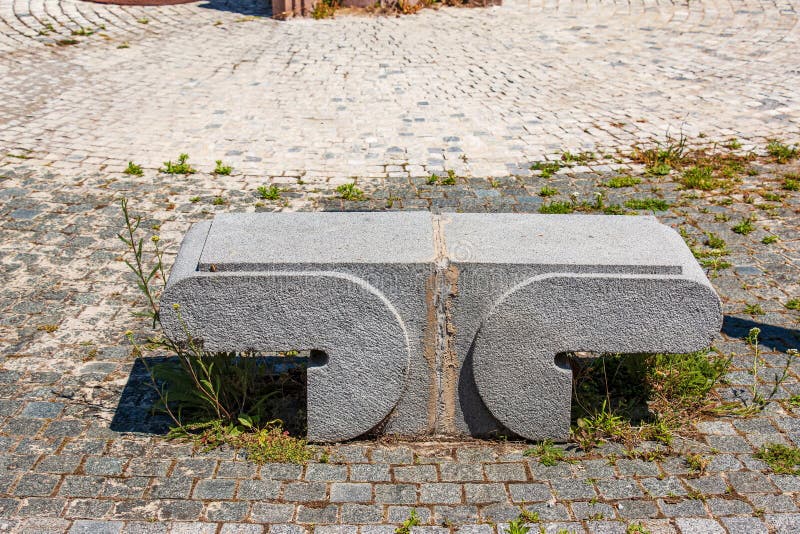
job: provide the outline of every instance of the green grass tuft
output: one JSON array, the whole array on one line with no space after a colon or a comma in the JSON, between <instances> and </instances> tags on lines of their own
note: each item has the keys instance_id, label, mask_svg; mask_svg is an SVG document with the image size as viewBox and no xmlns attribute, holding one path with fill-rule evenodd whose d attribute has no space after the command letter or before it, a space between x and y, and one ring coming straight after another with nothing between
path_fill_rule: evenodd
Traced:
<instances>
[{"instance_id":1,"label":"green grass tuft","mask_svg":"<svg viewBox=\"0 0 800 534\"><path fill-rule=\"evenodd\" d=\"M645 198L643 199L630 199L624 202L624 206L630 209L636 210L665 211L670 207L670 203L662 199L654 198Z\"/></svg>"}]
</instances>

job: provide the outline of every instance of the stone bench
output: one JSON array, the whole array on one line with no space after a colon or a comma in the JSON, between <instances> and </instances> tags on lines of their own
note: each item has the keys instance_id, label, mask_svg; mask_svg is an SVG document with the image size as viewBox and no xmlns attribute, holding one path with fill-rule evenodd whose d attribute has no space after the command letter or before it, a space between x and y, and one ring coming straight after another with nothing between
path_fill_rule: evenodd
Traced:
<instances>
[{"instance_id":1,"label":"stone bench","mask_svg":"<svg viewBox=\"0 0 800 534\"><path fill-rule=\"evenodd\" d=\"M307 379L308 439L321 442L351 439L371 431L405 436L438 435L485 436L504 429L529 439L566 439L569 428L571 373L563 355L573 351L626 353L689 352L707 347L722 325L719 299L681 237L652 217L572 215L474 214L431 215L427 212L377 212L373 213L303 213L225 214L192 226L182 244L161 301L162 321L167 336L180 341L187 331L210 351L252 351L311 350ZM180 303L181 325L172 306Z\"/></svg>"}]
</instances>

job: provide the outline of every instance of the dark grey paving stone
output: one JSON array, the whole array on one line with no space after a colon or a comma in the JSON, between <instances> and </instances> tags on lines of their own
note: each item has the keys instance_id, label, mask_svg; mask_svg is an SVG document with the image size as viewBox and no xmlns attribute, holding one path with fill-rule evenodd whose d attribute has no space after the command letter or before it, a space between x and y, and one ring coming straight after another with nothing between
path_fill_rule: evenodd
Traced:
<instances>
[{"instance_id":1,"label":"dark grey paving stone","mask_svg":"<svg viewBox=\"0 0 800 534\"><path fill-rule=\"evenodd\" d=\"M243 480L239 482L237 497L244 500L273 500L279 498L282 482L274 480Z\"/></svg>"},{"instance_id":2,"label":"dark grey paving stone","mask_svg":"<svg viewBox=\"0 0 800 534\"><path fill-rule=\"evenodd\" d=\"M349 480L357 482L387 482L391 480L390 466L387 464L351 464L349 472Z\"/></svg>"},{"instance_id":3,"label":"dark grey paving stone","mask_svg":"<svg viewBox=\"0 0 800 534\"><path fill-rule=\"evenodd\" d=\"M293 520L295 509L294 505L290 504L280 504L255 502L252 506L250 520L262 523L287 523Z\"/></svg>"}]
</instances>

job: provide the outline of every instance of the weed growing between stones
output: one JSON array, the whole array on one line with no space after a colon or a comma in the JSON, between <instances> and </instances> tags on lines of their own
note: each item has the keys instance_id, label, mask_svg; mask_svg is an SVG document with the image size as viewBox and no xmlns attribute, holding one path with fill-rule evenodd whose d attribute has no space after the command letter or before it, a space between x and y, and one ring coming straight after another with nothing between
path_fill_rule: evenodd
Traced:
<instances>
[{"instance_id":1,"label":"weed growing between stones","mask_svg":"<svg viewBox=\"0 0 800 534\"><path fill-rule=\"evenodd\" d=\"M158 397L153 409L168 415L174 423L167 438L189 440L206 451L226 444L244 450L250 460L257 463L274 462L305 462L312 456L306 441L289 434L305 432L305 367L288 364L289 372L278 373L269 358L250 353L207 352L189 333L176 304L176 309L187 339L186 343L177 343L163 336L154 336L144 345L138 344L132 331L125 333L149 373ZM118 237L126 244L129 256L125 261L136 277L137 285L147 302L145 310L137 314L151 319L153 328L160 327L158 297L167 282L158 236L151 237L152 253L145 259L144 239L140 230L141 218L130 216L127 200L123 198L121 205L125 227ZM165 351L175 356L151 367L144 356L145 351ZM285 353L291 357L297 353Z\"/></svg>"},{"instance_id":2,"label":"weed growing between stones","mask_svg":"<svg viewBox=\"0 0 800 534\"><path fill-rule=\"evenodd\" d=\"M594 202L584 201L579 202L576 193L571 194L569 201L552 201L541 206L538 211L543 214L568 214L577 212L584 213L602 213L608 215L623 215L627 213L626 209L618 204L605 205L605 195L601 192L595 192ZM554 188L546 186L540 190L539 195L545 198L556 195L560 192Z\"/></svg>"},{"instance_id":3,"label":"weed growing between stones","mask_svg":"<svg viewBox=\"0 0 800 534\"><path fill-rule=\"evenodd\" d=\"M731 267L731 263L723 259L724 257L730 255L725 240L712 233L707 233L703 246L690 236L685 227L679 227L679 233L686 243L697 260L704 268L709 269L708 275L712 278L716 276L720 270L726 269Z\"/></svg>"},{"instance_id":4,"label":"weed growing between stones","mask_svg":"<svg viewBox=\"0 0 800 534\"><path fill-rule=\"evenodd\" d=\"M399 527L395 529L395 534L410 534L411 530L415 527L420 525L421 523L420 519L415 509L411 509L409 516Z\"/></svg>"},{"instance_id":5,"label":"weed growing between stones","mask_svg":"<svg viewBox=\"0 0 800 534\"><path fill-rule=\"evenodd\" d=\"M257 188L257 193L261 199L274 201L280 199L281 194L281 190L277 186L273 184L268 187L263 185Z\"/></svg>"},{"instance_id":6,"label":"weed growing between stones","mask_svg":"<svg viewBox=\"0 0 800 534\"><path fill-rule=\"evenodd\" d=\"M364 200L365 198L364 192L356 186L355 182L352 183L342 184L336 188L336 192L339 193L340 197L345 200L357 201Z\"/></svg>"},{"instance_id":7,"label":"weed growing between stones","mask_svg":"<svg viewBox=\"0 0 800 534\"><path fill-rule=\"evenodd\" d=\"M687 140L682 134L676 139L668 135L665 141L646 148L637 144L630 155L632 161L645 165L645 173L656 176L665 176L674 170L682 172L678 181L684 188L705 191L717 189L729 190L735 183L741 180L741 175L749 172L748 164L757 157L752 153L742 155L731 152L741 147L738 143L726 145L727 151L717 150L717 146L692 150L687 150Z\"/></svg>"},{"instance_id":8,"label":"weed growing between stones","mask_svg":"<svg viewBox=\"0 0 800 534\"><path fill-rule=\"evenodd\" d=\"M546 214L567 214L572 213L576 210L572 203L567 201L554 201L547 204L543 204L539 209L539 213Z\"/></svg>"},{"instance_id":9,"label":"weed growing between stones","mask_svg":"<svg viewBox=\"0 0 800 534\"><path fill-rule=\"evenodd\" d=\"M539 192L539 196L546 197L557 195L559 193L558 189L548 186L543 186Z\"/></svg>"},{"instance_id":10,"label":"weed growing between stones","mask_svg":"<svg viewBox=\"0 0 800 534\"><path fill-rule=\"evenodd\" d=\"M515 519L510 521L505 531L506 534L526 534L530 531L530 527L526 526L524 519L518 517Z\"/></svg>"},{"instance_id":11,"label":"weed growing between stones","mask_svg":"<svg viewBox=\"0 0 800 534\"><path fill-rule=\"evenodd\" d=\"M800 191L800 176L796 174L785 174L782 186L782 190L793 191Z\"/></svg>"},{"instance_id":12,"label":"weed growing between stones","mask_svg":"<svg viewBox=\"0 0 800 534\"><path fill-rule=\"evenodd\" d=\"M624 202L624 206L630 209L636 210L657 211L665 211L670 207L670 203L662 199L656 198L644 198L640 199L630 199Z\"/></svg>"},{"instance_id":13,"label":"weed growing between stones","mask_svg":"<svg viewBox=\"0 0 800 534\"><path fill-rule=\"evenodd\" d=\"M650 531L643 526L641 522L636 522L638 523L633 523L628 525L626 529L626 534L650 534Z\"/></svg>"},{"instance_id":14,"label":"weed growing between stones","mask_svg":"<svg viewBox=\"0 0 800 534\"><path fill-rule=\"evenodd\" d=\"M752 218L748 216L737 224L732 227L732 231L738 234L742 235L746 235L750 233L755 230L755 228L752 223Z\"/></svg>"},{"instance_id":15,"label":"weed growing between stones","mask_svg":"<svg viewBox=\"0 0 800 534\"><path fill-rule=\"evenodd\" d=\"M798 157L798 149L795 145L791 147L777 139L773 139L768 142L766 149L768 154L778 163L786 163Z\"/></svg>"},{"instance_id":16,"label":"weed growing between stones","mask_svg":"<svg viewBox=\"0 0 800 534\"><path fill-rule=\"evenodd\" d=\"M769 465L770 469L775 473L780 474L789 474L796 475L800 474L800 449L776 443L767 443L755 455L755 457L762 460Z\"/></svg>"},{"instance_id":17,"label":"weed growing between stones","mask_svg":"<svg viewBox=\"0 0 800 534\"><path fill-rule=\"evenodd\" d=\"M672 138L668 133L665 144L657 143L654 147L645 148L641 146L635 146L631 158L634 162L644 164L648 174L661 175L669 174L671 170L679 165L683 158L686 146L686 139L681 133L677 140Z\"/></svg>"},{"instance_id":18,"label":"weed growing between stones","mask_svg":"<svg viewBox=\"0 0 800 534\"><path fill-rule=\"evenodd\" d=\"M602 184L604 187L613 188L621 188L632 187L641 183L641 179L639 178L628 175L620 175L612 178L606 182Z\"/></svg>"},{"instance_id":19,"label":"weed growing between stones","mask_svg":"<svg viewBox=\"0 0 800 534\"><path fill-rule=\"evenodd\" d=\"M535 446L524 451L524 456L532 457L536 457L541 465L548 466L553 466L564 460L564 451L556 446L550 440L539 443Z\"/></svg>"},{"instance_id":20,"label":"weed growing between stones","mask_svg":"<svg viewBox=\"0 0 800 534\"><path fill-rule=\"evenodd\" d=\"M196 171L188 162L189 155L184 153L179 155L177 162L168 161L164 162L164 167L158 170L168 174L182 174L186 175L195 173Z\"/></svg>"},{"instance_id":21,"label":"weed growing between stones","mask_svg":"<svg viewBox=\"0 0 800 534\"><path fill-rule=\"evenodd\" d=\"M669 446L674 431L690 421L706 407L710 392L728 370L732 358L723 358L712 352L703 351L689 354L625 355L605 355L593 358L571 357L570 361L573 371L572 436L584 450L590 450L605 440L618 441L631 448L642 440L654 440Z\"/></svg>"},{"instance_id":22,"label":"weed growing between stones","mask_svg":"<svg viewBox=\"0 0 800 534\"><path fill-rule=\"evenodd\" d=\"M136 176L143 176L143 170L141 166L136 164L131 161L130 160L126 168L123 172L126 174Z\"/></svg>"},{"instance_id":23,"label":"weed growing between stones","mask_svg":"<svg viewBox=\"0 0 800 534\"><path fill-rule=\"evenodd\" d=\"M752 362L751 373L753 377L753 383L749 389L747 398L742 398L740 402L728 402L712 409L714 413L725 415L733 415L745 417L753 416L762 411L769 405L778 393L782 384L789 378L789 370L792 364L798 356L798 352L795 348L787 350L787 358L783 367L773 375L771 384L761 376L761 369L764 363L759 344L759 336L762 331L758 328L753 328L749 331L746 341L752 352ZM766 394L761 392L769 389ZM759 311L764 314L758 305Z\"/></svg>"},{"instance_id":24,"label":"weed growing between stones","mask_svg":"<svg viewBox=\"0 0 800 534\"><path fill-rule=\"evenodd\" d=\"M550 162L546 161L538 161L531 164L530 169L536 171L540 171L541 177L545 178L549 178L558 171L562 168L562 163L555 161Z\"/></svg>"},{"instance_id":25,"label":"weed growing between stones","mask_svg":"<svg viewBox=\"0 0 800 534\"><path fill-rule=\"evenodd\" d=\"M214 175L222 175L226 176L231 174L232 170L232 167L224 164L222 160L215 160L215 168L213 172Z\"/></svg>"}]
</instances>

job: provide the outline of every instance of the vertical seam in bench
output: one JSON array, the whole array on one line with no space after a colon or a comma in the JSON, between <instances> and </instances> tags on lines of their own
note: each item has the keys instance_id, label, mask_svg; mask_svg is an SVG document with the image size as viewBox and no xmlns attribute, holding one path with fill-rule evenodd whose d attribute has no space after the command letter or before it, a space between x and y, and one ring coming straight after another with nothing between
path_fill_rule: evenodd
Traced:
<instances>
[{"instance_id":1,"label":"vertical seam in bench","mask_svg":"<svg viewBox=\"0 0 800 534\"><path fill-rule=\"evenodd\" d=\"M433 235L435 254L435 297L436 336L435 355L436 386L436 433L445 434L453 434L455 430L456 375L458 368L457 356L453 345L454 341L455 327L452 320L452 298L457 294L458 268L450 263L444 233L444 222L441 216L432 214Z\"/></svg>"}]
</instances>

